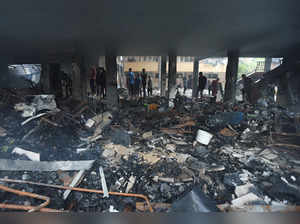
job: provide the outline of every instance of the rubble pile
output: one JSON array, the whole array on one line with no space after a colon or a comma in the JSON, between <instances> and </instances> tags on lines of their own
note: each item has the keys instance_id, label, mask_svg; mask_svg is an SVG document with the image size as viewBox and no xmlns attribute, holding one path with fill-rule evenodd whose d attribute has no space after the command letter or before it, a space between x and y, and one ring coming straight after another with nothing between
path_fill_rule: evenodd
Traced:
<instances>
[{"instance_id":1,"label":"rubble pile","mask_svg":"<svg viewBox=\"0 0 300 224\"><path fill-rule=\"evenodd\" d=\"M26 97L17 97L10 92L0 90L0 157L2 161L0 167L1 184L14 189L46 196L50 198L50 204L46 207L62 211L94 211L98 212L149 211L149 206L143 197L128 194L144 195L149 199L155 211L267 211L266 206L272 210L295 210L300 201L300 160L297 115L275 105L251 105L243 103L231 104L211 103L209 99L198 101L179 96L170 103L164 98L156 97L135 101L121 100L119 111L109 112L99 108L92 108L88 104L71 100L59 100L47 95L28 94L31 101ZM20 197L7 192L1 192L2 203L26 206L36 206L40 203L37 199ZM9 183L3 179L9 179L97 190L103 190L102 193L90 193L63 188L57 189L52 186L41 186L28 183ZM27 107L35 107L28 116L22 116ZM202 208L196 208L190 203L196 203ZM8 209L1 204L1 208Z\"/></svg>"}]
</instances>

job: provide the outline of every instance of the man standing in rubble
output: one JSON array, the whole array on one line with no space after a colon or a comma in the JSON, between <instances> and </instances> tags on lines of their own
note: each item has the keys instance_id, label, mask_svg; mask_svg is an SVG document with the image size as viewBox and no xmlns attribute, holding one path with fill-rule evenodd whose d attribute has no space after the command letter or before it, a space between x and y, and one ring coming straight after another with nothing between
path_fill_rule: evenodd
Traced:
<instances>
[{"instance_id":1,"label":"man standing in rubble","mask_svg":"<svg viewBox=\"0 0 300 224\"><path fill-rule=\"evenodd\" d=\"M214 102L216 102L218 91L220 87L219 78L218 78L214 80L213 80L211 84L212 94L212 95L214 98Z\"/></svg>"},{"instance_id":2,"label":"man standing in rubble","mask_svg":"<svg viewBox=\"0 0 300 224\"><path fill-rule=\"evenodd\" d=\"M140 76L138 73L135 75L134 88L135 96L138 98L140 95L140 89L141 81Z\"/></svg>"},{"instance_id":3,"label":"man standing in rubble","mask_svg":"<svg viewBox=\"0 0 300 224\"><path fill-rule=\"evenodd\" d=\"M147 78L147 73L145 72L145 68L142 69L142 74L141 75L142 81L143 95L144 99L146 96L146 92Z\"/></svg>"},{"instance_id":4,"label":"man standing in rubble","mask_svg":"<svg viewBox=\"0 0 300 224\"><path fill-rule=\"evenodd\" d=\"M204 73L200 72L199 75L198 87L197 96L199 96L199 91L200 93L201 100L203 97L203 92L205 88L207 83L207 78L202 74Z\"/></svg>"},{"instance_id":5,"label":"man standing in rubble","mask_svg":"<svg viewBox=\"0 0 300 224\"><path fill-rule=\"evenodd\" d=\"M148 96L152 96L152 80L150 76L149 75L148 82L148 89L147 87L148 92Z\"/></svg>"},{"instance_id":6,"label":"man standing in rubble","mask_svg":"<svg viewBox=\"0 0 300 224\"><path fill-rule=\"evenodd\" d=\"M96 70L94 66L93 65L90 69L90 84L91 94L94 95L95 95L96 85Z\"/></svg>"},{"instance_id":7,"label":"man standing in rubble","mask_svg":"<svg viewBox=\"0 0 300 224\"><path fill-rule=\"evenodd\" d=\"M186 76L183 76L183 88L184 88L183 93L185 96L185 94L187 87L187 80Z\"/></svg>"},{"instance_id":8,"label":"man standing in rubble","mask_svg":"<svg viewBox=\"0 0 300 224\"><path fill-rule=\"evenodd\" d=\"M243 97L243 101L245 101L252 102L251 98L252 86L253 83L251 78L246 76L245 74L242 75L243 85L242 93Z\"/></svg>"},{"instance_id":9,"label":"man standing in rubble","mask_svg":"<svg viewBox=\"0 0 300 224\"><path fill-rule=\"evenodd\" d=\"M129 96L131 96L131 98L134 94L134 88L135 80L134 73L133 73L131 68L129 68L128 76L127 78L128 82L128 86Z\"/></svg>"},{"instance_id":10,"label":"man standing in rubble","mask_svg":"<svg viewBox=\"0 0 300 224\"><path fill-rule=\"evenodd\" d=\"M96 82L97 80L97 95L101 95L99 96L103 98L106 96L106 73L103 67L100 67L99 70L98 74L97 72L97 77Z\"/></svg>"}]
</instances>

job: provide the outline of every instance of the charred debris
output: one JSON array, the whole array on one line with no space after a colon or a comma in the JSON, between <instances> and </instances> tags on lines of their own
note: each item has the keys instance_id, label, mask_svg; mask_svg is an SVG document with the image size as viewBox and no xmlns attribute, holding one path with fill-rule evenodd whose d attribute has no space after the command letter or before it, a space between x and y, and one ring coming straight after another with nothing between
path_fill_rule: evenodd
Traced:
<instances>
[{"instance_id":1,"label":"charred debris","mask_svg":"<svg viewBox=\"0 0 300 224\"><path fill-rule=\"evenodd\" d=\"M158 96L141 100L127 100L126 91L120 90L120 109L112 112L107 111L105 105L92 98L87 103L69 99L57 99L51 95L41 95L28 89L16 90L0 89L0 174L1 182L0 186L1 210L6 212L12 210L50 212L124 212L224 211L299 211L300 195L300 149L299 114L293 113L265 100L255 105L243 103L213 103L207 98L201 101L179 96L171 103L164 98Z\"/></svg>"}]
</instances>

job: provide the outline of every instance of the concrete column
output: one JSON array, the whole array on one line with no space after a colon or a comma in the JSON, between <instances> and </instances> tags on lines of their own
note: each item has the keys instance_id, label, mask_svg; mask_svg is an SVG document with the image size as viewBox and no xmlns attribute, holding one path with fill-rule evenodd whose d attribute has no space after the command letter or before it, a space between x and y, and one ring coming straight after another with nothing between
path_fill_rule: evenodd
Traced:
<instances>
[{"instance_id":1,"label":"concrete column","mask_svg":"<svg viewBox=\"0 0 300 224\"><path fill-rule=\"evenodd\" d=\"M272 58L268 57L266 57L265 60L264 72L269 72L271 70Z\"/></svg>"},{"instance_id":2,"label":"concrete column","mask_svg":"<svg viewBox=\"0 0 300 224\"><path fill-rule=\"evenodd\" d=\"M193 78L192 93L192 97L197 97L198 83L199 73L198 75L199 71L199 57L194 57L193 70Z\"/></svg>"},{"instance_id":3,"label":"concrete column","mask_svg":"<svg viewBox=\"0 0 300 224\"><path fill-rule=\"evenodd\" d=\"M50 75L49 71L50 73L49 64L47 63L43 63L42 66L40 81L41 86L42 90L45 94L49 94L50 92Z\"/></svg>"},{"instance_id":4,"label":"concrete column","mask_svg":"<svg viewBox=\"0 0 300 224\"><path fill-rule=\"evenodd\" d=\"M116 56L105 56L106 74L106 88L107 94L106 92L107 103L108 109L113 110L117 109L118 105L117 83L117 65Z\"/></svg>"},{"instance_id":5,"label":"concrete column","mask_svg":"<svg viewBox=\"0 0 300 224\"><path fill-rule=\"evenodd\" d=\"M177 56L169 56L169 60L168 77L168 99L172 99L175 98L176 92L176 87L177 69Z\"/></svg>"},{"instance_id":6,"label":"concrete column","mask_svg":"<svg viewBox=\"0 0 300 224\"><path fill-rule=\"evenodd\" d=\"M4 62L0 60L0 88L10 88L11 81L8 69L8 63Z\"/></svg>"},{"instance_id":7,"label":"concrete column","mask_svg":"<svg viewBox=\"0 0 300 224\"><path fill-rule=\"evenodd\" d=\"M160 71L161 76L160 77L161 79L160 84L161 82L160 87L160 91L161 89L160 95L162 96L166 96L166 68L167 57L165 56L161 56Z\"/></svg>"},{"instance_id":8,"label":"concrete column","mask_svg":"<svg viewBox=\"0 0 300 224\"><path fill-rule=\"evenodd\" d=\"M80 67L78 63L79 62L74 61L73 63L72 61L72 98L76 99L77 100L81 100L82 98L82 96L81 91L82 93L81 84L81 74Z\"/></svg>"},{"instance_id":9,"label":"concrete column","mask_svg":"<svg viewBox=\"0 0 300 224\"><path fill-rule=\"evenodd\" d=\"M225 88L224 101L235 101L236 91L236 86L238 70L239 58L239 51L237 50L232 50L228 51L228 62L226 70L226 81Z\"/></svg>"}]
</instances>

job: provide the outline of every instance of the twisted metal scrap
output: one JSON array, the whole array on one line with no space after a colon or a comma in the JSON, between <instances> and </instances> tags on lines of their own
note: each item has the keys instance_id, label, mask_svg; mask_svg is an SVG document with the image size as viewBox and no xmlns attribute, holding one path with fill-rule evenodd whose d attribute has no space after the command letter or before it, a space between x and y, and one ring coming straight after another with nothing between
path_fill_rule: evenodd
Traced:
<instances>
[{"instance_id":1,"label":"twisted metal scrap","mask_svg":"<svg viewBox=\"0 0 300 224\"><path fill-rule=\"evenodd\" d=\"M46 202L44 202L38 206L30 208L28 212L40 211L39 210L46 207L50 202L50 198L46 196L36 194L22 191L10 188L0 184L0 190L1 190L15 194L22 196L25 196L37 199L43 200ZM6 205L8 209L10 206L10 205ZM1 205L5 207L4 205L3 204Z\"/></svg>"},{"instance_id":2,"label":"twisted metal scrap","mask_svg":"<svg viewBox=\"0 0 300 224\"><path fill-rule=\"evenodd\" d=\"M6 179L0 178L0 181L5 182L23 184L27 184L41 186L55 188L59 189L75 191L86 192L91 193L104 194L104 192L102 190L90 189L74 187L63 186L59 185L47 184L34 182L28 181L18 180ZM153 209L149 200L147 197L147 196L140 194L124 193L116 192L107 192L111 195L119 196L132 197L140 198L144 200L147 204L150 212L153 212Z\"/></svg>"}]
</instances>

